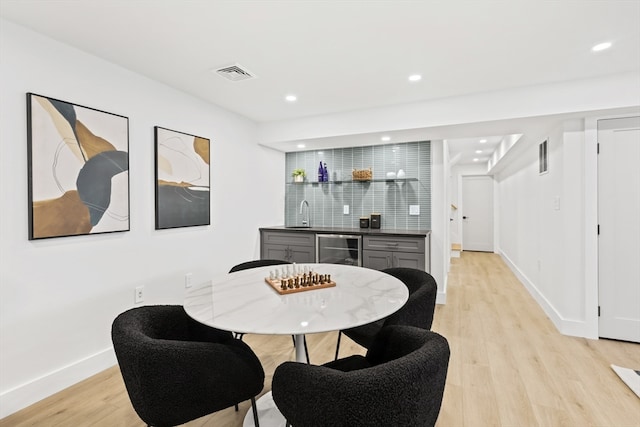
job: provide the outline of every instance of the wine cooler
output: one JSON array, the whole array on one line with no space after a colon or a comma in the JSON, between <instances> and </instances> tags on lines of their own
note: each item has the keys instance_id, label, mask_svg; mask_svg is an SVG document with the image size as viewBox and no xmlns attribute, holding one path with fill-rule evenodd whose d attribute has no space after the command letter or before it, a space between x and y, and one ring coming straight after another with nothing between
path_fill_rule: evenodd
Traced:
<instances>
[{"instance_id":1,"label":"wine cooler","mask_svg":"<svg viewBox=\"0 0 640 427\"><path fill-rule=\"evenodd\" d=\"M325 263L362 266L362 236L354 235L316 234L316 262L321 263Z\"/></svg>"}]
</instances>

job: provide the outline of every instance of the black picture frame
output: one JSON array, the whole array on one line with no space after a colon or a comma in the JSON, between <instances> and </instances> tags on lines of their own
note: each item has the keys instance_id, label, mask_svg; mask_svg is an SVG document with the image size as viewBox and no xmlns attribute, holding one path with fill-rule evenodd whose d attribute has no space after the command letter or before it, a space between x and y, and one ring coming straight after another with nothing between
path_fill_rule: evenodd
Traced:
<instances>
[{"instance_id":1,"label":"black picture frame","mask_svg":"<svg viewBox=\"0 0 640 427\"><path fill-rule=\"evenodd\" d=\"M210 225L210 140L190 134L161 127L154 126L155 154L155 230L175 228Z\"/></svg>"},{"instance_id":2,"label":"black picture frame","mask_svg":"<svg viewBox=\"0 0 640 427\"><path fill-rule=\"evenodd\" d=\"M129 169L129 128L128 117L33 93L27 93L28 209L28 240L130 231Z\"/></svg>"}]
</instances>

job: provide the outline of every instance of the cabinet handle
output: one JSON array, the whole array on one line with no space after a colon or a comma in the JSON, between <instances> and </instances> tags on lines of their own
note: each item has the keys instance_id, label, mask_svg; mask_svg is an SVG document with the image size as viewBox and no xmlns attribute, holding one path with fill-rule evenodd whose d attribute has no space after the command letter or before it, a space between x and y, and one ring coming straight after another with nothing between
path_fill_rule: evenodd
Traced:
<instances>
[{"instance_id":1,"label":"cabinet handle","mask_svg":"<svg viewBox=\"0 0 640 427\"><path fill-rule=\"evenodd\" d=\"M399 265L397 256L393 256L393 259L394 267L398 267Z\"/></svg>"},{"instance_id":2,"label":"cabinet handle","mask_svg":"<svg viewBox=\"0 0 640 427\"><path fill-rule=\"evenodd\" d=\"M390 268L392 266L392 262L390 262L390 256L387 256L387 268Z\"/></svg>"}]
</instances>

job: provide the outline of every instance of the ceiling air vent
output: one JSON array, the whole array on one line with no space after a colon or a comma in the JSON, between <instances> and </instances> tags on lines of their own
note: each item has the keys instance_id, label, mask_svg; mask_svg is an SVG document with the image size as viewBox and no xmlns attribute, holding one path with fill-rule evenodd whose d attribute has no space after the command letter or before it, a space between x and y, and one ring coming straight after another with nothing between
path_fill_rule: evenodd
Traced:
<instances>
[{"instance_id":1,"label":"ceiling air vent","mask_svg":"<svg viewBox=\"0 0 640 427\"><path fill-rule=\"evenodd\" d=\"M238 81L252 79L257 76L254 75L245 68L238 64L232 65L217 69L216 72L219 75L229 80L234 81Z\"/></svg>"}]
</instances>

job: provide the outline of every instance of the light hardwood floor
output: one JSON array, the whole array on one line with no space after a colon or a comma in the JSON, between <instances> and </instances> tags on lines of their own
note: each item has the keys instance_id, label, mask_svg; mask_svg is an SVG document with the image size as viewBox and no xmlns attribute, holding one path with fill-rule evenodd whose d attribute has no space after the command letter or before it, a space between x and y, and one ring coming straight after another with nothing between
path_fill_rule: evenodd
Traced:
<instances>
[{"instance_id":1,"label":"light hardwood floor","mask_svg":"<svg viewBox=\"0 0 640 427\"><path fill-rule=\"evenodd\" d=\"M452 349L445 394L437 426L640 426L640 399L609 369L611 364L640 369L640 345L608 340L589 340L561 335L524 288L496 254L462 252L461 258L452 259L446 305L437 306L433 329L447 338ZM113 367L0 421L0 426L139 426L144 425L132 409L117 367ZM259 356L266 372L265 391L270 388L272 373L278 364L294 358L290 336L248 336L244 338ZM190 427L212 427L241 426L245 413L251 408L246 401L237 413L231 408L188 423ZM332 360L337 333L327 333L307 336L312 363L319 364ZM345 337L341 346L341 356L364 351Z\"/></svg>"}]
</instances>

